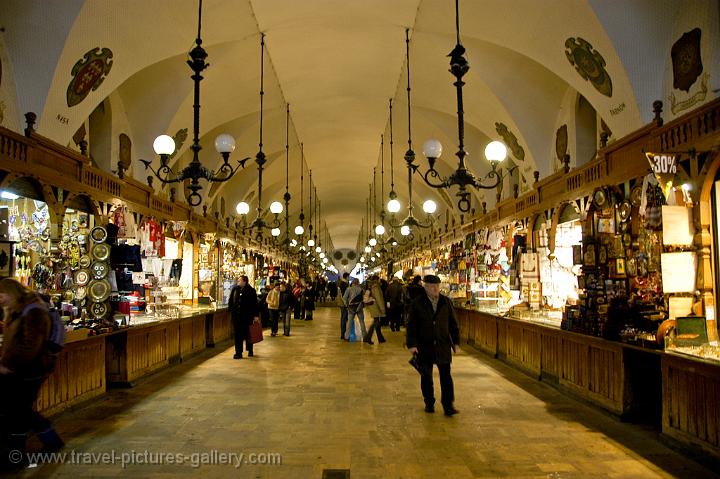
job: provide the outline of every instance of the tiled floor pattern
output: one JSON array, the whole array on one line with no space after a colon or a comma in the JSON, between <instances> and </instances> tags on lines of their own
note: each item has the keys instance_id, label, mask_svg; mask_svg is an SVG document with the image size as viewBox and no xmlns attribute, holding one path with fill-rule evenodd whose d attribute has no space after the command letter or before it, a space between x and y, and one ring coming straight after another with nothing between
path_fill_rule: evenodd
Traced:
<instances>
[{"instance_id":1,"label":"tiled floor pattern","mask_svg":"<svg viewBox=\"0 0 720 479\"><path fill-rule=\"evenodd\" d=\"M233 360L230 345L204 352L190 360L145 379L132 389L111 391L107 396L56 418L56 425L67 442L65 463L44 464L24 472L23 477L149 477L153 478L218 477L320 479L324 469L350 469L352 479L417 478L454 479L501 477L520 478L598 478L715 477L712 472L660 443L655 432L620 422L496 361L473 351L462 351L454 358L453 369L459 415L452 418L424 413L417 374L407 363L409 357L402 345L404 333L386 332L388 343L371 345L339 341L338 310L321 308L312 322L293 321L292 337L268 337L256 347L256 358ZM217 464L234 458L220 453L246 454L242 467ZM268 453L281 456L281 465L249 465L249 461L270 461Z\"/></svg>"}]
</instances>

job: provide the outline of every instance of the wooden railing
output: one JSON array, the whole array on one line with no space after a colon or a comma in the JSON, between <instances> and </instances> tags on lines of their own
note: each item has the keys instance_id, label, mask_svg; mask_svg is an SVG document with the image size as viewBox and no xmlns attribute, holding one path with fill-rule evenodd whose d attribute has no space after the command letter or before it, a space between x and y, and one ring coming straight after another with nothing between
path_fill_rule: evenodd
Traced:
<instances>
[{"instance_id":1,"label":"wooden railing","mask_svg":"<svg viewBox=\"0 0 720 479\"><path fill-rule=\"evenodd\" d=\"M84 194L98 201L109 203L119 200L128 204L135 213L154 216L161 220L181 220L190 221L190 228L203 232L216 232L219 224L213 219L192 213L188 205L171 202L155 195L152 188L131 178L121 179L92 165L89 159L75 151L57 144L50 140L34 133L29 138L0 126L0 169L36 179L42 184L60 188L66 191L65 198L70 193Z\"/></svg>"}]
</instances>

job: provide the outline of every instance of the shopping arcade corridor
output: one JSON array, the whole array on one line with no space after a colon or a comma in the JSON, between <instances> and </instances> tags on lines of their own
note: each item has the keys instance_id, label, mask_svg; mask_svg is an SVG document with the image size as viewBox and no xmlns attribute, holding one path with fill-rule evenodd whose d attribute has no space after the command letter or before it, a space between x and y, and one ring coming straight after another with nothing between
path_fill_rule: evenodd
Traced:
<instances>
[{"instance_id":1,"label":"shopping arcade corridor","mask_svg":"<svg viewBox=\"0 0 720 479\"><path fill-rule=\"evenodd\" d=\"M339 341L338 309L320 307L313 322L293 321L291 337L267 337L255 349L255 358L232 360L233 349L229 342L143 380L132 389L113 389L104 397L56 417L56 424L67 443L65 453L79 453L92 464L45 464L25 471L22 477L180 477L321 478L325 469L349 469L352 478L417 478L534 477L538 478L643 477L715 477L712 472L660 443L654 431L622 423L467 347L454 358L453 369L459 415L452 418L424 412L417 373L407 364L408 354L402 345L405 334L384 330L388 343L371 345ZM193 468L194 454L213 454L216 463L220 453L258 454L259 462L270 455L281 458L281 464L243 465L236 471L233 465L206 464ZM185 464L139 464L146 450L155 455L186 455ZM116 454L115 464L102 464L100 453ZM132 454L134 463L122 467L120 456Z\"/></svg>"}]
</instances>

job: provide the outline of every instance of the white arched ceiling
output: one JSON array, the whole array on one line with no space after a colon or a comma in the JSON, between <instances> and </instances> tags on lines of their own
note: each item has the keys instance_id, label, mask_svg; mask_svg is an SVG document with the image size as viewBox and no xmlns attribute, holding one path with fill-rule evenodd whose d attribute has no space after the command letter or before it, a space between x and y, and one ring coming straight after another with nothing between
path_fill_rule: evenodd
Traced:
<instances>
[{"instance_id":1,"label":"white arched ceiling","mask_svg":"<svg viewBox=\"0 0 720 479\"><path fill-rule=\"evenodd\" d=\"M270 159L265 171L263 200L266 204L284 194L285 101L291 104L291 222L296 223L299 206L299 142L304 143L305 157L323 205L323 215L337 248L355 246L374 165L378 164L379 136L385 131L388 166L388 98L394 98L395 188L403 204L408 196L403 155L407 148L404 29L411 28L413 146L423 171L427 165L421 153L423 141L434 136L446 147L437 169L448 174L456 163L457 129L455 94L446 56L455 45L453 0L300 0L204 0L202 37L209 56L201 96L201 160L208 166L220 164L213 147L214 135L227 131L237 138L237 148L230 161L250 156L245 169L227 183L204 191L211 205L224 198L228 215L240 199L256 196L257 173L253 158L258 148L259 32L266 33L264 150ZM494 123L504 122L526 152L522 173L531 184L534 169L543 177L555 171L554 134L559 125L570 120L566 99L578 93L586 98L618 139L648 121L651 101L663 97L669 51L672 40L667 34L681 10L708 4L709 0L633 0L625 3L594 0L461 0L461 37L471 66L464 91L468 166L479 177L489 171L482 150L487 141L498 138ZM192 131L192 83L185 59L195 39L198 0L129 0L111 2L72 0L50 3L40 0L4 0L0 18L17 91L17 124L26 110L39 113L38 132L64 145L102 100L111 96L114 126L129 134L133 142L134 177L144 179L146 174L135 160L152 158L152 141L156 135L188 128L188 138L175 159L180 166L189 162ZM103 83L77 106L67 108L66 95L73 65L88 51L99 47L113 50L113 67ZM565 40L578 37L585 39L603 56L613 87L612 97L604 96L578 74L566 57ZM446 206L455 202L455 189L441 195L414 178L415 206L429 196ZM473 191L473 207L484 201L493 207L495 191ZM309 215L306 170L305 213Z\"/></svg>"}]
</instances>

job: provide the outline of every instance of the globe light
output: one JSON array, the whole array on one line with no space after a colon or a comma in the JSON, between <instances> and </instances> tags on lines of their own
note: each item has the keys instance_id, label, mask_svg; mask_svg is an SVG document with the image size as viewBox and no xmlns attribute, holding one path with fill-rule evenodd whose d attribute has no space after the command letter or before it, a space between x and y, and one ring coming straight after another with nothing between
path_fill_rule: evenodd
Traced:
<instances>
[{"instance_id":1,"label":"globe light","mask_svg":"<svg viewBox=\"0 0 720 479\"><path fill-rule=\"evenodd\" d=\"M438 140L434 139L428 139L423 145L423 155L427 158L435 158L435 159L440 157L442 153L442 144Z\"/></svg>"},{"instance_id":2,"label":"globe light","mask_svg":"<svg viewBox=\"0 0 720 479\"><path fill-rule=\"evenodd\" d=\"M387 204L387 208L390 213L396 213L400 211L401 206L400 202L396 199L391 199Z\"/></svg>"},{"instance_id":3,"label":"globe light","mask_svg":"<svg viewBox=\"0 0 720 479\"><path fill-rule=\"evenodd\" d=\"M485 156L490 162L497 163L502 161L506 158L507 154L507 149L505 145L501 142L496 140L489 143L485 148Z\"/></svg>"},{"instance_id":4,"label":"globe light","mask_svg":"<svg viewBox=\"0 0 720 479\"><path fill-rule=\"evenodd\" d=\"M398 244L397 240L393 239L391 242L391 245L394 247L398 245Z\"/></svg>"},{"instance_id":5,"label":"globe light","mask_svg":"<svg viewBox=\"0 0 720 479\"><path fill-rule=\"evenodd\" d=\"M216 149L219 153L231 153L235 150L236 146L235 139L231 135L227 134L221 134L216 137L214 144Z\"/></svg>"},{"instance_id":6,"label":"globe light","mask_svg":"<svg viewBox=\"0 0 720 479\"><path fill-rule=\"evenodd\" d=\"M378 252L377 251L376 255L378 258L382 255Z\"/></svg>"},{"instance_id":7,"label":"globe light","mask_svg":"<svg viewBox=\"0 0 720 479\"><path fill-rule=\"evenodd\" d=\"M375 231L376 235L381 236L385 233L385 228L382 224L378 224L375 228Z\"/></svg>"},{"instance_id":8,"label":"globe light","mask_svg":"<svg viewBox=\"0 0 720 479\"><path fill-rule=\"evenodd\" d=\"M363 256L360 257L360 262L363 263L365 262L365 257Z\"/></svg>"},{"instance_id":9,"label":"globe light","mask_svg":"<svg viewBox=\"0 0 720 479\"><path fill-rule=\"evenodd\" d=\"M274 237L278 237L280 234L281 233L280 228L273 228L271 231L272 236Z\"/></svg>"},{"instance_id":10,"label":"globe light","mask_svg":"<svg viewBox=\"0 0 720 479\"><path fill-rule=\"evenodd\" d=\"M369 246L365 246L364 250L367 254L368 253L370 252L372 248Z\"/></svg>"},{"instance_id":11,"label":"globe light","mask_svg":"<svg viewBox=\"0 0 720 479\"><path fill-rule=\"evenodd\" d=\"M304 233L304 229L303 226L299 225L295 227L294 231L297 236L301 235Z\"/></svg>"},{"instance_id":12,"label":"globe light","mask_svg":"<svg viewBox=\"0 0 720 479\"><path fill-rule=\"evenodd\" d=\"M322 262L326 264L327 262L328 264L328 258L322 258Z\"/></svg>"},{"instance_id":13,"label":"globe light","mask_svg":"<svg viewBox=\"0 0 720 479\"><path fill-rule=\"evenodd\" d=\"M315 250L317 252L315 253L320 253L322 250L323 249L319 246L317 246Z\"/></svg>"},{"instance_id":14,"label":"globe light","mask_svg":"<svg viewBox=\"0 0 720 479\"><path fill-rule=\"evenodd\" d=\"M370 238L369 243L369 245L373 247L377 245L377 240L374 238Z\"/></svg>"},{"instance_id":15,"label":"globe light","mask_svg":"<svg viewBox=\"0 0 720 479\"><path fill-rule=\"evenodd\" d=\"M436 203L432 200L428 200L423 203L423 210L428 214L432 214L436 212L437 207Z\"/></svg>"},{"instance_id":16,"label":"globe light","mask_svg":"<svg viewBox=\"0 0 720 479\"><path fill-rule=\"evenodd\" d=\"M301 251L305 251L306 249L304 245L301 245L300 248Z\"/></svg>"},{"instance_id":17,"label":"globe light","mask_svg":"<svg viewBox=\"0 0 720 479\"><path fill-rule=\"evenodd\" d=\"M307 242L307 246L309 247L313 247L315 246L315 242L311 237Z\"/></svg>"},{"instance_id":18,"label":"globe light","mask_svg":"<svg viewBox=\"0 0 720 479\"><path fill-rule=\"evenodd\" d=\"M321 259L324 259L325 257L326 256L324 252L320 252L320 255L319 255Z\"/></svg>"},{"instance_id":19,"label":"globe light","mask_svg":"<svg viewBox=\"0 0 720 479\"><path fill-rule=\"evenodd\" d=\"M236 210L239 215L244 215L248 214L250 209L249 204L243 201L242 201L237 204L236 209Z\"/></svg>"},{"instance_id":20,"label":"globe light","mask_svg":"<svg viewBox=\"0 0 720 479\"><path fill-rule=\"evenodd\" d=\"M153 144L153 148L156 154L161 155L168 155L172 154L175 150L175 143L172 137L165 135L160 135L154 140Z\"/></svg>"},{"instance_id":21,"label":"globe light","mask_svg":"<svg viewBox=\"0 0 720 479\"><path fill-rule=\"evenodd\" d=\"M279 214L283 212L283 206L280 202L276 201L272 203L271 202L270 209L271 213L275 214Z\"/></svg>"},{"instance_id":22,"label":"globe light","mask_svg":"<svg viewBox=\"0 0 720 479\"><path fill-rule=\"evenodd\" d=\"M408 236L410 233L410 227L406 225L405 225L401 227L400 231L403 236Z\"/></svg>"}]
</instances>

